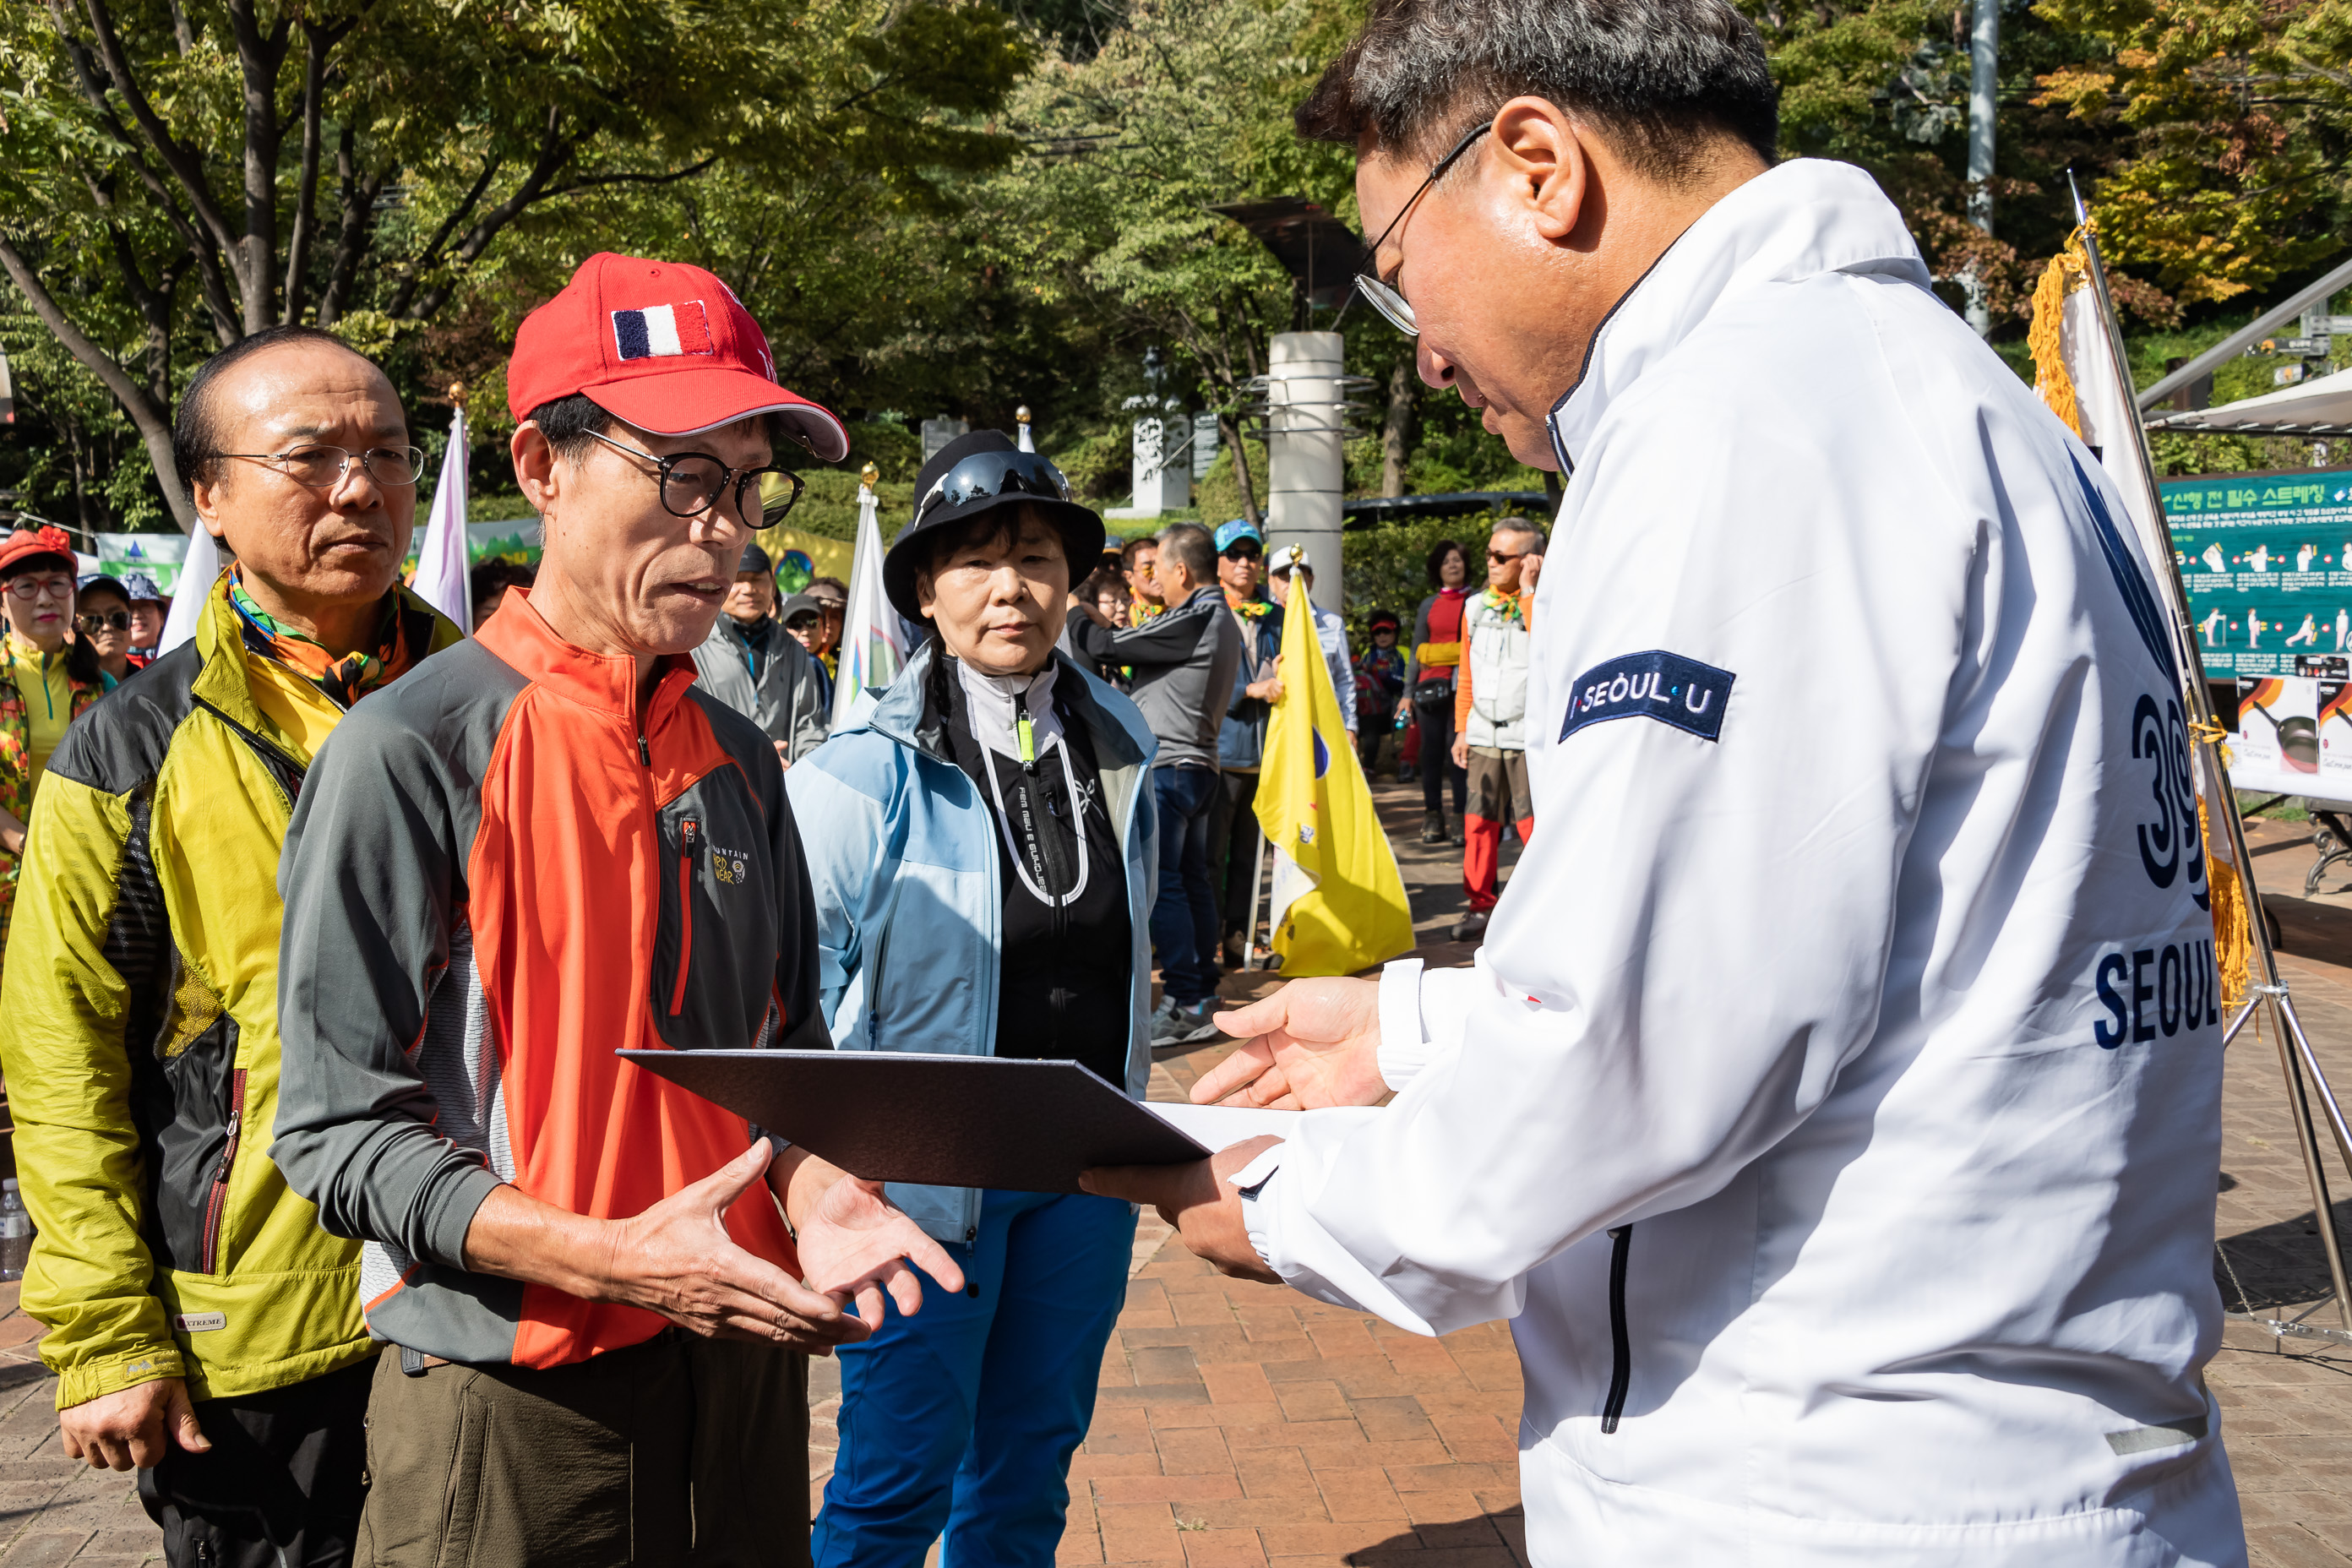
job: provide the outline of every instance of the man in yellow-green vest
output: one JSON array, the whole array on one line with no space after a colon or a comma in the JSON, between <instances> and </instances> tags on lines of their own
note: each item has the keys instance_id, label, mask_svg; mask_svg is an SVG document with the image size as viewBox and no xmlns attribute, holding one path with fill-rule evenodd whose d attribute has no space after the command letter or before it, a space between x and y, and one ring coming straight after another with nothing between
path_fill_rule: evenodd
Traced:
<instances>
[{"instance_id":1,"label":"man in yellow-green vest","mask_svg":"<svg viewBox=\"0 0 2352 1568\"><path fill-rule=\"evenodd\" d=\"M11 1090L24 1196L37 1228L21 1300L48 1329L41 1354L57 1375L64 1449L95 1468L138 1468L141 1500L164 1530L167 1562L212 1567L348 1561L363 1497L364 1418L375 1350L362 1324L357 1244L328 1235L268 1156L278 1085L278 859L290 812L313 754L347 710L459 634L395 582L410 540L420 462L394 390L376 366L323 331L282 326L249 337L205 363L181 399L174 453L200 519L236 561L215 584L183 583L181 592L205 595L194 636L78 719L51 757L33 813L0 999L0 1060Z\"/></svg>"}]
</instances>

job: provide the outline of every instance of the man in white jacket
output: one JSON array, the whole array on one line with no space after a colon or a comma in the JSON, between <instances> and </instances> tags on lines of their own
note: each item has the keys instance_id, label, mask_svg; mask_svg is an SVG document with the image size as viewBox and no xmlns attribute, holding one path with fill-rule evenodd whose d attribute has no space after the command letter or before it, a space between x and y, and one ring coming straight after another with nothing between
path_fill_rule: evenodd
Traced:
<instances>
[{"instance_id":1,"label":"man in white jacket","mask_svg":"<svg viewBox=\"0 0 2352 1568\"><path fill-rule=\"evenodd\" d=\"M1160 1205L1203 1257L1428 1333L1511 1319L1527 1378L1521 1465L1531 1555L1540 1568L1595 1563L1995 1567L2243 1563L2242 1532L2216 1412L2200 1376L2221 1328L2210 1269L2221 1026L2179 666L2151 578L2097 465L1940 300L1895 211L1859 170L1812 161L1770 165L1775 102L1757 36L1718 0L1390 0L1299 111L1307 134L1353 142L1381 309L1417 331L1423 379L1457 388L1520 458L1567 480L1534 631L1528 706L1538 835L1502 899L1475 969L1300 982L1219 1022L1251 1041L1202 1090L1314 1107L1283 1142L1257 1139L1191 1168L1093 1173L1094 1187Z\"/></svg>"}]
</instances>

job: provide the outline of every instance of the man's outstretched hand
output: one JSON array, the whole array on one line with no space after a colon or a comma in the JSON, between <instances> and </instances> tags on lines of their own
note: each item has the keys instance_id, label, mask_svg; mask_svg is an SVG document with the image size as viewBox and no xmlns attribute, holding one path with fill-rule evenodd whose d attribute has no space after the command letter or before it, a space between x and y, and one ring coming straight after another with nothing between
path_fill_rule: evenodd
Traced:
<instances>
[{"instance_id":1,"label":"man's outstretched hand","mask_svg":"<svg viewBox=\"0 0 2352 1568\"><path fill-rule=\"evenodd\" d=\"M1207 1160L1172 1165L1097 1168L1081 1173L1080 1186L1091 1193L1151 1205L1176 1230L1189 1249L1229 1275L1278 1284L1280 1278L1268 1269L1249 1240L1241 1194L1228 1179L1281 1140L1263 1135L1226 1148Z\"/></svg>"},{"instance_id":2,"label":"man's outstretched hand","mask_svg":"<svg viewBox=\"0 0 2352 1568\"><path fill-rule=\"evenodd\" d=\"M1191 1092L1195 1103L1223 1103L1275 1109L1316 1109L1377 1104L1388 1090L1380 1070L1379 982L1349 978L1317 978L1292 982L1260 1002L1216 1016L1217 1027L1245 1043L1196 1082Z\"/></svg>"},{"instance_id":3,"label":"man's outstretched hand","mask_svg":"<svg viewBox=\"0 0 2352 1568\"><path fill-rule=\"evenodd\" d=\"M785 1206L795 1221L803 1274L811 1287L835 1300L856 1302L857 1317L871 1330L882 1327L885 1291L905 1315L919 1311L923 1289L911 1264L928 1273L940 1288L953 1292L964 1289L964 1277L947 1251L883 1195L883 1184L852 1177L811 1156L790 1173Z\"/></svg>"},{"instance_id":4,"label":"man's outstretched hand","mask_svg":"<svg viewBox=\"0 0 2352 1568\"><path fill-rule=\"evenodd\" d=\"M465 1263L467 1269L549 1286L586 1300L617 1302L646 1309L701 1336L754 1339L815 1355L828 1354L835 1344L864 1340L871 1331L831 1296L806 1287L780 1267L740 1247L725 1228L726 1213L747 1195L764 1205L770 1198L756 1189L770 1163L771 1146L762 1139L716 1172L626 1219L606 1220L572 1214L504 1184L491 1191L476 1213L465 1240Z\"/></svg>"}]
</instances>

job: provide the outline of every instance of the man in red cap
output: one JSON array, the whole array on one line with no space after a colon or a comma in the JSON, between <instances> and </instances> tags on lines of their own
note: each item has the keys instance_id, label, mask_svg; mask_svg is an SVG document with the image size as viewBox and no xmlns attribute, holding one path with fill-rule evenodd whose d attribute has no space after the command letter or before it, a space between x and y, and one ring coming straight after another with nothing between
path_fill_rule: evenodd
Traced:
<instances>
[{"instance_id":1,"label":"man in red cap","mask_svg":"<svg viewBox=\"0 0 2352 1568\"><path fill-rule=\"evenodd\" d=\"M908 1312L921 1301L910 1258L949 1290L963 1287L957 1266L880 1194L614 1055L617 1048L824 1047L812 898L775 750L756 725L697 687L690 653L711 631L751 532L788 507L800 484L772 461L778 435L835 459L847 445L835 416L776 384L762 332L720 281L702 268L599 254L521 326L509 370L514 468L545 525L541 569L466 642L358 714L320 758L296 809L280 878L288 906L279 1000L287 1062L272 1155L331 1230L363 1241L361 1295L371 1333L391 1344L373 1385L364 1550L375 1563L806 1563L805 1362L878 1324L885 1290Z\"/></svg>"}]
</instances>

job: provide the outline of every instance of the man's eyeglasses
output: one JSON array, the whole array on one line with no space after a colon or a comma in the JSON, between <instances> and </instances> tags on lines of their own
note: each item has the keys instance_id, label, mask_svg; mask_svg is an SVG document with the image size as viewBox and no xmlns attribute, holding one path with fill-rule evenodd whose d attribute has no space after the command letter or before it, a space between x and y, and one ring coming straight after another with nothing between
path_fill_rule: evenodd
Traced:
<instances>
[{"instance_id":1,"label":"man's eyeglasses","mask_svg":"<svg viewBox=\"0 0 2352 1568\"><path fill-rule=\"evenodd\" d=\"M804 489L803 481L791 471L771 465L735 468L705 453L682 453L665 458L647 453L593 431L592 437L621 452L656 466L661 503L671 515L688 520L709 511L723 496L730 500L736 517L753 531L774 524L792 510ZM778 481L772 495L767 480L772 478Z\"/></svg>"},{"instance_id":2,"label":"man's eyeglasses","mask_svg":"<svg viewBox=\"0 0 2352 1568\"><path fill-rule=\"evenodd\" d=\"M421 474L426 455L418 447L373 447L359 453L327 444L304 444L275 454L220 452L217 456L268 463L305 487L325 489L339 486L355 460L372 480L385 487L413 487Z\"/></svg>"},{"instance_id":3,"label":"man's eyeglasses","mask_svg":"<svg viewBox=\"0 0 2352 1568\"><path fill-rule=\"evenodd\" d=\"M1224 559L1253 562L1262 559L1263 555L1262 548L1254 543L1244 542L1236 544L1221 552Z\"/></svg>"},{"instance_id":4,"label":"man's eyeglasses","mask_svg":"<svg viewBox=\"0 0 2352 1568\"><path fill-rule=\"evenodd\" d=\"M1489 548L1486 553L1488 562L1496 564L1506 564L1512 562L1522 560L1533 553L1532 550L1514 552L1498 552Z\"/></svg>"},{"instance_id":5,"label":"man's eyeglasses","mask_svg":"<svg viewBox=\"0 0 2352 1568\"><path fill-rule=\"evenodd\" d=\"M80 631L95 636L109 630L127 632L131 626L131 616L125 610L108 613L90 613L78 616L76 623Z\"/></svg>"},{"instance_id":6,"label":"man's eyeglasses","mask_svg":"<svg viewBox=\"0 0 2352 1568\"><path fill-rule=\"evenodd\" d=\"M1492 127L1491 121L1470 129L1429 171L1423 181L1367 250L1367 258L1376 266L1379 250L1422 197L1454 162L1483 138ZM1389 281L1373 274L1360 272L1355 279L1356 287L1368 302L1399 331L1409 337L1418 336L1417 321L1412 308Z\"/></svg>"},{"instance_id":7,"label":"man's eyeglasses","mask_svg":"<svg viewBox=\"0 0 2352 1568\"><path fill-rule=\"evenodd\" d=\"M67 574L41 575L25 574L11 579L5 584L6 593L19 599L29 601L40 596L46 592L49 597L70 599L75 594L77 584L75 578Z\"/></svg>"}]
</instances>

